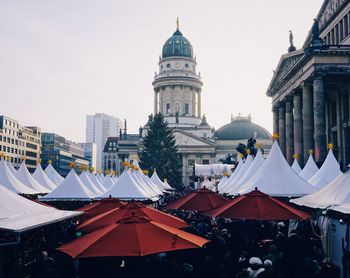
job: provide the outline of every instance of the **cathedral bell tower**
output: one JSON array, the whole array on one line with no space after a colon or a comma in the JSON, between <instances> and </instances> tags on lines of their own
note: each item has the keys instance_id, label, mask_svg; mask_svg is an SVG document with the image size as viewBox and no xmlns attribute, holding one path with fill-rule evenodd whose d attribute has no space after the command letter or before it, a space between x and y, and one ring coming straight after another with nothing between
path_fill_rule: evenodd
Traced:
<instances>
[{"instance_id":1,"label":"cathedral bell tower","mask_svg":"<svg viewBox=\"0 0 350 278\"><path fill-rule=\"evenodd\" d=\"M196 71L196 58L193 57L193 49L191 44L182 34L179 29L179 24L177 19L177 28L173 35L163 44L162 54L159 58L159 73L156 73L152 84L154 89L154 114L161 113L164 115L170 127L193 127L201 124L201 89L203 84L199 75Z\"/></svg>"}]
</instances>

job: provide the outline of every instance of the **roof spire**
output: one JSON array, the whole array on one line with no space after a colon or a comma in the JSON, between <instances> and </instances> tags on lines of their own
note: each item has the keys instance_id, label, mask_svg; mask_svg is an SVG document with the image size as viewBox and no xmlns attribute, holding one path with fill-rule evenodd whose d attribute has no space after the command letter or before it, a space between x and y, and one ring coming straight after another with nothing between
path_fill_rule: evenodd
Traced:
<instances>
[{"instance_id":1,"label":"roof spire","mask_svg":"<svg viewBox=\"0 0 350 278\"><path fill-rule=\"evenodd\" d=\"M178 16L176 21L177 29L178 31L179 29L179 18Z\"/></svg>"}]
</instances>

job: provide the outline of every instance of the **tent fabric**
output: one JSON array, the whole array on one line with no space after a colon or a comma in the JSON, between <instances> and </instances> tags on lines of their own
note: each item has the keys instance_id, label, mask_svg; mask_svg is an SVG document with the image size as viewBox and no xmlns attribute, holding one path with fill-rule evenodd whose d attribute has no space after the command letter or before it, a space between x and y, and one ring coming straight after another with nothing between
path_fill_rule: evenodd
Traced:
<instances>
[{"instance_id":1,"label":"tent fabric","mask_svg":"<svg viewBox=\"0 0 350 278\"><path fill-rule=\"evenodd\" d=\"M12 163L10 161L6 161L6 165L7 165L9 169L12 173L13 174L16 176L17 171L14 167Z\"/></svg>"},{"instance_id":2,"label":"tent fabric","mask_svg":"<svg viewBox=\"0 0 350 278\"><path fill-rule=\"evenodd\" d=\"M308 159L307 162L302 170L299 174L304 180L308 181L319 169L316 164L313 158L312 154L310 154Z\"/></svg>"},{"instance_id":3,"label":"tent fabric","mask_svg":"<svg viewBox=\"0 0 350 278\"><path fill-rule=\"evenodd\" d=\"M47 177L57 186L62 182L63 182L64 178L56 171L52 165L53 164L48 164L44 171Z\"/></svg>"},{"instance_id":4,"label":"tent fabric","mask_svg":"<svg viewBox=\"0 0 350 278\"><path fill-rule=\"evenodd\" d=\"M115 182L114 181L111 177L105 177L105 178L102 184L103 187L107 189L106 190L110 188L114 185Z\"/></svg>"},{"instance_id":5,"label":"tent fabric","mask_svg":"<svg viewBox=\"0 0 350 278\"><path fill-rule=\"evenodd\" d=\"M40 164L38 164L36 169L32 175L36 180L37 182L51 191L55 189L58 186L50 180L45 173L42 168Z\"/></svg>"},{"instance_id":6,"label":"tent fabric","mask_svg":"<svg viewBox=\"0 0 350 278\"><path fill-rule=\"evenodd\" d=\"M237 166L234 171L230 176L228 181L221 187L221 190L219 187L219 192L222 193L226 193L227 191L227 189L230 183L241 170L244 164L244 163L243 159L240 159Z\"/></svg>"},{"instance_id":7,"label":"tent fabric","mask_svg":"<svg viewBox=\"0 0 350 278\"><path fill-rule=\"evenodd\" d=\"M229 184L228 184L226 188L226 192L229 194L235 194L236 188L240 187L239 186L241 177L246 173L252 164L253 163L253 159L251 155L248 155L240 171Z\"/></svg>"},{"instance_id":8,"label":"tent fabric","mask_svg":"<svg viewBox=\"0 0 350 278\"><path fill-rule=\"evenodd\" d=\"M226 164L211 164L209 165L195 164L195 175L204 177L205 176L220 176L224 174L225 173L230 173L232 168L234 167L234 165Z\"/></svg>"},{"instance_id":9,"label":"tent fabric","mask_svg":"<svg viewBox=\"0 0 350 278\"><path fill-rule=\"evenodd\" d=\"M152 208L148 207L141 203L133 201L127 204L120 205L119 207L105 212L94 217L82 223L77 229L86 233L92 232L98 229L103 228L118 221L123 218L135 214L139 216L145 216L149 217L151 221L158 222L172 227L179 228L185 228L190 226L184 221L178 218L171 215Z\"/></svg>"},{"instance_id":10,"label":"tent fabric","mask_svg":"<svg viewBox=\"0 0 350 278\"><path fill-rule=\"evenodd\" d=\"M345 173L340 174L337 178L327 185L314 193L300 198L290 200L290 202L298 205L307 207L323 209L335 206L338 206L350 203L350 170Z\"/></svg>"},{"instance_id":11,"label":"tent fabric","mask_svg":"<svg viewBox=\"0 0 350 278\"><path fill-rule=\"evenodd\" d=\"M318 188L321 188L325 186L335 179L337 176L341 174L340 166L334 155L332 150L329 150L328 154L323 164L320 169L316 172L312 178L307 181Z\"/></svg>"},{"instance_id":12,"label":"tent fabric","mask_svg":"<svg viewBox=\"0 0 350 278\"><path fill-rule=\"evenodd\" d=\"M173 190L173 188L172 188L168 185L167 185L163 182L161 180L157 174L156 170L155 169L151 177L152 182L157 185L160 189L166 190L170 191L168 190Z\"/></svg>"},{"instance_id":13,"label":"tent fabric","mask_svg":"<svg viewBox=\"0 0 350 278\"><path fill-rule=\"evenodd\" d=\"M37 194L38 192L27 186L18 180L8 167L5 161L1 158L0 163L0 185L4 186L13 192L19 194Z\"/></svg>"},{"instance_id":14,"label":"tent fabric","mask_svg":"<svg viewBox=\"0 0 350 278\"><path fill-rule=\"evenodd\" d=\"M89 200L95 198L97 194L95 194L85 186L76 173L73 168L71 170L65 179L58 187L48 194L41 198L41 200Z\"/></svg>"},{"instance_id":15,"label":"tent fabric","mask_svg":"<svg viewBox=\"0 0 350 278\"><path fill-rule=\"evenodd\" d=\"M187 249L200 248L209 241L202 238L175 228L156 222L151 221L148 217L134 215L119 220L118 222L101 229L95 231L60 247L57 249L75 258L101 257L114 256L122 257L129 256L142 256L164 252Z\"/></svg>"},{"instance_id":16,"label":"tent fabric","mask_svg":"<svg viewBox=\"0 0 350 278\"><path fill-rule=\"evenodd\" d=\"M299 164L297 159L294 159L293 163L291 167L297 174L300 174L302 170Z\"/></svg>"},{"instance_id":17,"label":"tent fabric","mask_svg":"<svg viewBox=\"0 0 350 278\"><path fill-rule=\"evenodd\" d=\"M91 191L97 196L103 195L104 191L103 192L97 188L93 182L90 179L86 172L87 171L83 171L80 175L79 177L81 181L85 186L85 187Z\"/></svg>"},{"instance_id":18,"label":"tent fabric","mask_svg":"<svg viewBox=\"0 0 350 278\"><path fill-rule=\"evenodd\" d=\"M222 192L222 189L225 185L229 179L227 176L223 176L220 180L217 186L219 192Z\"/></svg>"},{"instance_id":19,"label":"tent fabric","mask_svg":"<svg viewBox=\"0 0 350 278\"><path fill-rule=\"evenodd\" d=\"M144 175L141 171L136 171L136 173L135 173L143 182L147 187L151 189L151 191L155 193L157 195L162 195L164 194L162 190L150 180L148 176Z\"/></svg>"},{"instance_id":20,"label":"tent fabric","mask_svg":"<svg viewBox=\"0 0 350 278\"><path fill-rule=\"evenodd\" d=\"M83 212L65 211L56 209L52 207L46 206L27 199L14 193L3 186L0 185L0 229L11 231L20 232L63 220L73 217L81 215Z\"/></svg>"},{"instance_id":21,"label":"tent fabric","mask_svg":"<svg viewBox=\"0 0 350 278\"><path fill-rule=\"evenodd\" d=\"M213 210L203 213L206 215L213 217L220 217L238 219L244 219L265 221L280 220L304 220L310 218L310 214L306 213L272 197L256 189L251 192L233 199L219 207Z\"/></svg>"},{"instance_id":22,"label":"tent fabric","mask_svg":"<svg viewBox=\"0 0 350 278\"><path fill-rule=\"evenodd\" d=\"M51 191L37 182L31 175L28 170L26 166L25 161L23 161L20 166L16 174L17 179L28 187L32 189L38 193L47 193Z\"/></svg>"},{"instance_id":23,"label":"tent fabric","mask_svg":"<svg viewBox=\"0 0 350 278\"><path fill-rule=\"evenodd\" d=\"M235 193L244 194L253 190L257 187L261 191L271 196L285 197L296 196L302 196L316 191L315 187L311 185L292 170L282 153L276 140L273 144L268 157L262 166L252 178L251 178L238 189Z\"/></svg>"},{"instance_id":24,"label":"tent fabric","mask_svg":"<svg viewBox=\"0 0 350 278\"><path fill-rule=\"evenodd\" d=\"M145 200L149 199L153 200L157 200L156 196L154 194L153 196L148 192L140 185L139 180L137 183L135 180L128 171L124 171L120 176L115 184L110 188L103 194L102 193L101 197L109 197L109 196L117 198L124 200L129 200L133 199L138 200Z\"/></svg>"},{"instance_id":25,"label":"tent fabric","mask_svg":"<svg viewBox=\"0 0 350 278\"><path fill-rule=\"evenodd\" d=\"M207 211L219 206L227 202L227 199L212 191L205 188L201 188L203 189L198 190L169 203L164 207L167 209L171 209L191 211Z\"/></svg>"},{"instance_id":26,"label":"tent fabric","mask_svg":"<svg viewBox=\"0 0 350 278\"><path fill-rule=\"evenodd\" d=\"M96 175L89 173L87 173L91 181L93 182L97 189L98 189L103 192L105 192L107 189L103 186L99 180Z\"/></svg>"},{"instance_id":27,"label":"tent fabric","mask_svg":"<svg viewBox=\"0 0 350 278\"><path fill-rule=\"evenodd\" d=\"M84 221L91 218L103 213L116 208L119 208L121 204L123 204L119 199L115 198L104 198L106 199L99 200L93 203L89 204L77 209L77 211L82 211L86 213L83 216Z\"/></svg>"}]
</instances>

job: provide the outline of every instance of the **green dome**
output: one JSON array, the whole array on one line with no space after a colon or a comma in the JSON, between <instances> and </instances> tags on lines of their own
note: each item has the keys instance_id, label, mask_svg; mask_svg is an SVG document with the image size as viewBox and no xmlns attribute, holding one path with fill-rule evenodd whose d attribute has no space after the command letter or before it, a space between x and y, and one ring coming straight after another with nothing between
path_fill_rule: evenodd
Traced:
<instances>
[{"instance_id":1,"label":"green dome","mask_svg":"<svg viewBox=\"0 0 350 278\"><path fill-rule=\"evenodd\" d=\"M219 140L246 140L250 138L261 139L271 139L271 135L267 130L260 126L256 124L252 123L250 117L239 117L232 119L231 123L225 125L218 129L215 133L215 137Z\"/></svg>"},{"instance_id":2,"label":"green dome","mask_svg":"<svg viewBox=\"0 0 350 278\"><path fill-rule=\"evenodd\" d=\"M162 58L177 56L178 57L186 57L193 58L193 51L191 43L183 36L181 32L180 32L178 28L173 35L173 36L168 39L165 43L163 47L162 54Z\"/></svg>"}]
</instances>

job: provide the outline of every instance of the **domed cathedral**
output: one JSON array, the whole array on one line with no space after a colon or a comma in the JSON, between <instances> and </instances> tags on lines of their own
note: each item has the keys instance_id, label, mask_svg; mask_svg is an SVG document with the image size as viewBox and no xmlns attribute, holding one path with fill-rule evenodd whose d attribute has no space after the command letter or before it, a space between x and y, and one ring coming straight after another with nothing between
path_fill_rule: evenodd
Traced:
<instances>
[{"instance_id":1,"label":"domed cathedral","mask_svg":"<svg viewBox=\"0 0 350 278\"><path fill-rule=\"evenodd\" d=\"M213 164L217 162L228 154L238 157L235 147L238 143L247 143L247 139L251 137L262 137L265 141L262 143L270 148L272 143L271 136L266 130L252 123L250 118L238 117L229 124L221 128L216 132L208 123L201 109L202 89L203 83L200 75L197 71L197 61L190 41L180 31L178 19L177 21L177 28L171 37L165 41L158 64L159 70L156 74L152 83L154 90L154 114L158 113L162 113L171 128L175 137L179 152L182 156L183 172L183 185L188 187L192 182L193 164ZM142 137L146 136L149 127L147 123L141 130Z\"/></svg>"}]
</instances>

